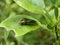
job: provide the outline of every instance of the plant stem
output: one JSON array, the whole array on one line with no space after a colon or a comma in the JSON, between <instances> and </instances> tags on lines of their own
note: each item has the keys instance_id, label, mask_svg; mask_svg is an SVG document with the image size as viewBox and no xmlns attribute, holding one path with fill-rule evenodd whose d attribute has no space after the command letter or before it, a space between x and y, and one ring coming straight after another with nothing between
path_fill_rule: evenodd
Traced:
<instances>
[{"instance_id":1,"label":"plant stem","mask_svg":"<svg viewBox=\"0 0 60 45\"><path fill-rule=\"evenodd\" d=\"M55 30L57 41L59 39L58 32L57 25L55 25Z\"/></svg>"},{"instance_id":2,"label":"plant stem","mask_svg":"<svg viewBox=\"0 0 60 45\"><path fill-rule=\"evenodd\" d=\"M59 11L58 10L58 0L56 0L55 9L54 9L56 21L58 21L58 15ZM58 41L59 39L58 32L57 23L55 26L55 31L57 39Z\"/></svg>"}]
</instances>

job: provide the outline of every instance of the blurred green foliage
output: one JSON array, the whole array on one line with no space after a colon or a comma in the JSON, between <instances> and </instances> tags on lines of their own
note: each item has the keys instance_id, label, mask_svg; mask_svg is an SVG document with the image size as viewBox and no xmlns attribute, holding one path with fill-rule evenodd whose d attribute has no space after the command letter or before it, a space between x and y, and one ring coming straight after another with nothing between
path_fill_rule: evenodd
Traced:
<instances>
[{"instance_id":1,"label":"blurred green foliage","mask_svg":"<svg viewBox=\"0 0 60 45\"><path fill-rule=\"evenodd\" d=\"M11 30L11 31L7 31L3 28L2 30L0 26L0 43L1 45L5 45L5 42L6 42L6 45L53 45L56 42L56 36L55 36L55 33L53 33L50 30L49 31L41 28L34 31L32 31L22 36L18 36L16 37L14 31ZM34 13L32 13L19 6L19 5L16 4L13 0L0 0L0 22L1 22L10 16L9 15L11 12L14 12L19 15L19 14L34 14ZM42 20L44 20L44 18ZM45 25L46 23L44 23ZM4 44L3 44L4 41ZM3 34L3 33L5 33ZM8 33L10 33L8 34ZM49 4L50 5L50 4ZM43 17L43 16L42 17ZM43 21L44 22L44 21ZM42 22L41 22L42 23ZM7 33L7 34L6 33ZM6 35L5 34L6 34ZM3 39L2 38L3 38ZM6 38L6 39L5 38ZM2 39L2 40L1 40Z\"/></svg>"}]
</instances>

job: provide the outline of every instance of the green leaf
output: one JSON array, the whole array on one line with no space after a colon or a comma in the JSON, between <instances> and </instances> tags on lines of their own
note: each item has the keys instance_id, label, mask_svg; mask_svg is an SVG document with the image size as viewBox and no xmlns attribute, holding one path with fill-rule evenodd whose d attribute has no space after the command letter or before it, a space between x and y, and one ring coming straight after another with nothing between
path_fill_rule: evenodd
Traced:
<instances>
[{"instance_id":1,"label":"green leaf","mask_svg":"<svg viewBox=\"0 0 60 45\"><path fill-rule=\"evenodd\" d=\"M55 16L57 20L58 18L58 8L55 8Z\"/></svg>"},{"instance_id":2,"label":"green leaf","mask_svg":"<svg viewBox=\"0 0 60 45\"><path fill-rule=\"evenodd\" d=\"M12 0L5 0L5 1L7 4L11 4L12 2Z\"/></svg>"},{"instance_id":3,"label":"green leaf","mask_svg":"<svg viewBox=\"0 0 60 45\"><path fill-rule=\"evenodd\" d=\"M51 17L52 21L50 26L54 26L55 25L57 21L55 17L54 9L50 11L49 14Z\"/></svg>"},{"instance_id":4,"label":"green leaf","mask_svg":"<svg viewBox=\"0 0 60 45\"><path fill-rule=\"evenodd\" d=\"M44 13L43 9L45 8L44 1L45 0L14 0L18 5L29 11L34 13L43 14Z\"/></svg>"},{"instance_id":5,"label":"green leaf","mask_svg":"<svg viewBox=\"0 0 60 45\"><path fill-rule=\"evenodd\" d=\"M52 10L52 8L53 10L56 2L56 0L44 0L45 4L46 9L45 7L45 9L48 11Z\"/></svg>"},{"instance_id":6,"label":"green leaf","mask_svg":"<svg viewBox=\"0 0 60 45\"><path fill-rule=\"evenodd\" d=\"M44 0L45 4L45 6L54 6L56 2L56 0Z\"/></svg>"},{"instance_id":7,"label":"green leaf","mask_svg":"<svg viewBox=\"0 0 60 45\"><path fill-rule=\"evenodd\" d=\"M58 0L58 4L60 7L60 0Z\"/></svg>"},{"instance_id":8,"label":"green leaf","mask_svg":"<svg viewBox=\"0 0 60 45\"><path fill-rule=\"evenodd\" d=\"M44 25L42 25L39 21L32 17L28 15L15 15L13 12L8 18L1 23L1 25L7 29L8 30L15 30L13 31L17 34L15 35L20 35L20 36L25 34L29 32L37 29L41 26L41 27L48 28ZM23 26L19 24L21 23L19 23L22 18L27 18L33 20L35 20L37 23L37 25L29 26Z\"/></svg>"},{"instance_id":9,"label":"green leaf","mask_svg":"<svg viewBox=\"0 0 60 45\"><path fill-rule=\"evenodd\" d=\"M58 8L59 13L58 11L58 16L60 19L60 15L59 11L60 13L60 8Z\"/></svg>"}]
</instances>

